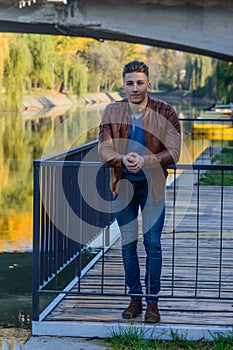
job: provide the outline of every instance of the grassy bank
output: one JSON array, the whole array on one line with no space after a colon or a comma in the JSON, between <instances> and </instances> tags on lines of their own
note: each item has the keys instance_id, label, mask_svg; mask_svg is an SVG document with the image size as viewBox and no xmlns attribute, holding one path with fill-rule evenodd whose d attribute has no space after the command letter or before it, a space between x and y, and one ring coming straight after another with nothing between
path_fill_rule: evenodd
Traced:
<instances>
[{"instance_id":1,"label":"grassy bank","mask_svg":"<svg viewBox=\"0 0 233 350\"><path fill-rule=\"evenodd\" d=\"M225 186L233 186L233 171L224 171L222 174L222 171L210 170L203 173L198 184L208 186L212 185L217 186L221 186L222 184ZM233 165L233 149L231 148L223 148L221 153L220 155L216 155L213 159L213 164Z\"/></svg>"},{"instance_id":2,"label":"grassy bank","mask_svg":"<svg viewBox=\"0 0 233 350\"><path fill-rule=\"evenodd\" d=\"M149 340L145 339L146 335L146 331L142 329L138 331L135 327L131 326L125 329L121 329L117 332L112 334L112 344L110 349L115 350L233 350L233 332L229 337L225 338L221 336L215 337L213 341L207 341L203 339L198 341L191 341L184 339L180 337L175 333L171 331L172 340L168 341L153 339Z\"/></svg>"}]
</instances>

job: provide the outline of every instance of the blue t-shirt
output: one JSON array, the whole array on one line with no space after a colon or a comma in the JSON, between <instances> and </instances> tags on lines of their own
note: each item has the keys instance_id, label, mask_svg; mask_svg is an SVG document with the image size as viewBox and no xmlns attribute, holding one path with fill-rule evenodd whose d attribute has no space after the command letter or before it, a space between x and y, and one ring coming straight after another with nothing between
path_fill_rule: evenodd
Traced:
<instances>
[{"instance_id":1,"label":"blue t-shirt","mask_svg":"<svg viewBox=\"0 0 233 350\"><path fill-rule=\"evenodd\" d=\"M127 142L126 153L127 154L131 152L134 152L142 156L147 154L145 138L144 130L142 120L143 122L144 112L139 118L135 118L133 114L131 113L130 112L131 124ZM138 173L134 173L129 171L125 168L123 168L123 176L126 175L128 179L134 181L139 181L144 180L147 178L146 177L143 170L141 169Z\"/></svg>"}]
</instances>

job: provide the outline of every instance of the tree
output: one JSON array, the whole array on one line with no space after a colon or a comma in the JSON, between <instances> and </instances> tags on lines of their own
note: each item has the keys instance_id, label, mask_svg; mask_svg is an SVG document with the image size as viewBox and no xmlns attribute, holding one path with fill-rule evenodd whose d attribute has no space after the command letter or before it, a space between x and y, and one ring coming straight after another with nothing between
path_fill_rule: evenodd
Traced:
<instances>
[{"instance_id":1,"label":"tree","mask_svg":"<svg viewBox=\"0 0 233 350\"><path fill-rule=\"evenodd\" d=\"M217 98L222 100L223 103L231 102L233 99L233 63L231 62L227 62L220 60L218 60L216 69L217 89Z\"/></svg>"},{"instance_id":2,"label":"tree","mask_svg":"<svg viewBox=\"0 0 233 350\"><path fill-rule=\"evenodd\" d=\"M65 89L69 87L73 89L68 80L73 74L70 70L74 71L77 67L77 58L79 63L79 64L83 64L84 71L82 76L86 82L87 78L87 58L86 54L90 46L94 41L93 39L85 38L74 37L54 36L53 39L56 49L57 54L56 71L57 72L56 77L60 81L59 85L62 85ZM76 89L74 86L74 90Z\"/></svg>"},{"instance_id":3,"label":"tree","mask_svg":"<svg viewBox=\"0 0 233 350\"><path fill-rule=\"evenodd\" d=\"M198 55L189 54L185 54L186 56L186 64L185 68L186 72L184 81L185 87L188 90L196 97L214 97L214 87L215 81L214 77L215 73L215 64L213 59L209 57Z\"/></svg>"},{"instance_id":4,"label":"tree","mask_svg":"<svg viewBox=\"0 0 233 350\"><path fill-rule=\"evenodd\" d=\"M72 65L69 71L68 78L68 89L76 95L76 96L81 97L87 90L87 77L85 64L81 63L79 59L76 59L76 60Z\"/></svg>"},{"instance_id":5,"label":"tree","mask_svg":"<svg viewBox=\"0 0 233 350\"><path fill-rule=\"evenodd\" d=\"M22 98L24 89L28 80L29 75L31 67L31 57L30 52L26 43L20 35L10 37L10 45L9 56L4 65L4 75L5 97L6 95L5 104L6 108L9 108L19 110L22 105Z\"/></svg>"},{"instance_id":6,"label":"tree","mask_svg":"<svg viewBox=\"0 0 233 350\"><path fill-rule=\"evenodd\" d=\"M102 88L107 90L112 89L114 85L120 84L121 69L122 69L119 58L120 56L120 51L118 47L112 42L105 42L100 44L96 42L96 43L89 47L87 54L87 58L89 71L89 75L96 81L97 85L95 87L91 86L97 91L100 91Z\"/></svg>"},{"instance_id":7,"label":"tree","mask_svg":"<svg viewBox=\"0 0 233 350\"><path fill-rule=\"evenodd\" d=\"M56 58L56 52L54 43L50 35L29 34L24 36L26 40L31 53L32 59L32 68L30 73L30 77L32 82L32 86L36 88L39 87L52 89L52 67Z\"/></svg>"},{"instance_id":8,"label":"tree","mask_svg":"<svg viewBox=\"0 0 233 350\"><path fill-rule=\"evenodd\" d=\"M141 44L135 44L124 42L114 41L116 42L113 42L118 48L120 52L120 54L118 58L121 66L122 67L127 63L130 61L137 60L142 61L146 61L147 57L147 51L145 46Z\"/></svg>"},{"instance_id":9,"label":"tree","mask_svg":"<svg viewBox=\"0 0 233 350\"><path fill-rule=\"evenodd\" d=\"M5 61L9 59L9 44L7 35L0 33L0 92L2 92L3 87L4 69L4 65ZM1 98L0 100L0 107L2 103L3 102Z\"/></svg>"},{"instance_id":10,"label":"tree","mask_svg":"<svg viewBox=\"0 0 233 350\"><path fill-rule=\"evenodd\" d=\"M147 47L146 52L146 57L147 55L146 62L148 64L150 71L150 77L149 77L152 87L152 89L159 90L159 84L161 80L162 76L163 67L162 58L162 49L154 47Z\"/></svg>"},{"instance_id":11,"label":"tree","mask_svg":"<svg viewBox=\"0 0 233 350\"><path fill-rule=\"evenodd\" d=\"M182 86L185 73L185 66L186 60L185 53L180 51L175 51L174 54L174 60L173 65L174 75L176 86L177 89L182 90L183 86Z\"/></svg>"},{"instance_id":12,"label":"tree","mask_svg":"<svg viewBox=\"0 0 233 350\"><path fill-rule=\"evenodd\" d=\"M148 47L146 51L147 55L146 63L150 66L150 79L152 84L152 88L159 89L167 90L171 90L177 87L178 83L180 83L180 72L185 66L185 60L181 53L176 51L164 49L153 47Z\"/></svg>"}]
</instances>

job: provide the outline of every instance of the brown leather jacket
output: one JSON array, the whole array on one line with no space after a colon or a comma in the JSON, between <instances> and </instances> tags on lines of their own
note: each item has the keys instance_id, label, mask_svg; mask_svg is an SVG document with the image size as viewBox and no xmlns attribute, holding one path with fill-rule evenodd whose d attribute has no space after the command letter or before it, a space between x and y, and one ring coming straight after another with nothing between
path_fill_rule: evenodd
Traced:
<instances>
[{"instance_id":1,"label":"brown leather jacket","mask_svg":"<svg viewBox=\"0 0 233 350\"><path fill-rule=\"evenodd\" d=\"M148 97L148 102L145 114L143 120L143 125L147 150L147 154L144 156L144 168L149 169L152 180L153 191L157 200L164 192L165 184L167 173L166 166L175 163L179 160L181 140L180 131L180 126L177 114L173 107L165 102L154 98ZM119 179L121 179L123 163L122 159L125 154L127 141L131 122L128 110L128 100L124 99L110 104L105 108L100 126L98 151L100 160L113 166L110 170L110 185L113 195L117 195Z\"/></svg>"}]
</instances>

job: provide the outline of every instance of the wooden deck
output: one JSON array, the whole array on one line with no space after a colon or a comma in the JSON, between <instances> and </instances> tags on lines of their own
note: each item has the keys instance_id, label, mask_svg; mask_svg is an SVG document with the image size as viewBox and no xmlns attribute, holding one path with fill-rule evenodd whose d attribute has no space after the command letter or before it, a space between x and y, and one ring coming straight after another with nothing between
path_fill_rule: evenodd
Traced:
<instances>
[{"instance_id":1,"label":"wooden deck","mask_svg":"<svg viewBox=\"0 0 233 350\"><path fill-rule=\"evenodd\" d=\"M164 233L162 239L163 256L162 283L159 306L161 311L161 322L156 325L146 325L143 321L144 314L132 322L137 327L142 327L148 331L147 336L154 336L165 339L171 338L171 330L176 331L190 339L211 338L215 332L228 333L232 331L233 317L233 238L232 202L233 187L225 187L223 194L223 205L220 206L221 188L215 187L201 187L199 202L197 198L197 189L192 190L190 197L190 188L185 187L177 198L176 209L175 232L173 232L173 211L172 204L173 188L167 190L167 213ZM129 297L125 295L124 275L121 256L121 245L119 239L105 255L104 260L100 259L85 275L81 280L79 285L74 286L70 293L42 320L33 324L33 334L39 334L73 336L95 336L104 337L109 336L113 329L129 326L129 322L122 319L121 314L129 301ZM143 244L140 236L138 249L140 258L142 282L145 270L145 254ZM198 221L196 215L196 207L198 201L200 215ZM76 295L72 293L79 292L84 293L92 293L92 295ZM99 293L107 293L103 296L94 294ZM221 208L223 215L221 220Z\"/></svg>"}]
</instances>

